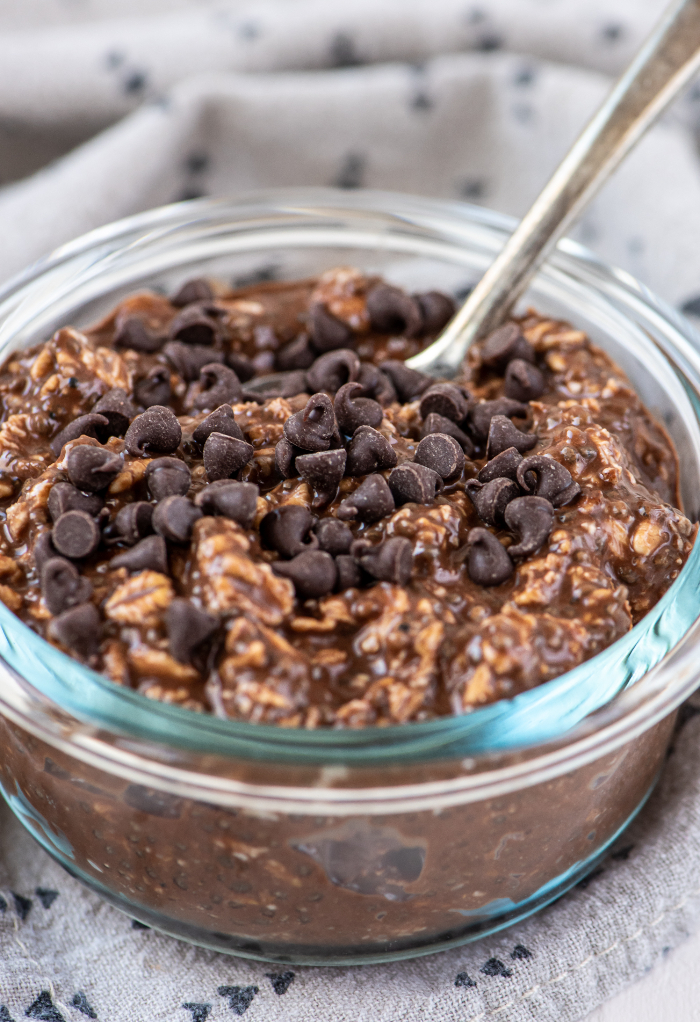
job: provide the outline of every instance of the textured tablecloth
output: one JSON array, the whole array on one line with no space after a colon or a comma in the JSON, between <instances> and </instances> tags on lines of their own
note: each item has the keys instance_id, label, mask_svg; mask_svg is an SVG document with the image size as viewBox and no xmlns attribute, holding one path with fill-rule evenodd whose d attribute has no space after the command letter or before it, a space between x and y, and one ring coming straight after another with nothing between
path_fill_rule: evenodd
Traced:
<instances>
[{"instance_id":1,"label":"textured tablecloth","mask_svg":"<svg viewBox=\"0 0 700 1022\"><path fill-rule=\"evenodd\" d=\"M201 194L224 195L262 187L305 184L387 188L462 199L521 214L664 6L657 0L313 0L241 3L185 0L6 0L0 6L0 181L9 182L0 192L0 280L82 231L151 206ZM232 1018L322 1022L525 1019L572 1022L646 971L698 923L700 911L700 725L689 709L660 786L643 813L596 875L547 911L499 936L414 962L349 969L293 969L253 964L189 947L138 927L71 881L0 809L0 1022L24 1018L78 1022L82 1016L117 1022ZM695 136L700 123L700 87L691 87L586 213L575 234L605 258L628 269L669 300L700 314L700 167Z\"/></svg>"}]
</instances>

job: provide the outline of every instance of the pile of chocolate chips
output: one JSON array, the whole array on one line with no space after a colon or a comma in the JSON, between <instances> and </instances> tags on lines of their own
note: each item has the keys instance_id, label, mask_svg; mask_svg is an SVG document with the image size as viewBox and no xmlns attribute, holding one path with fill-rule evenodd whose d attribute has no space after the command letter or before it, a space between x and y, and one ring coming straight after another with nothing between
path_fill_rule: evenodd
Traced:
<instances>
[{"instance_id":1,"label":"pile of chocolate chips","mask_svg":"<svg viewBox=\"0 0 700 1022\"><path fill-rule=\"evenodd\" d=\"M503 398L477 402L462 385L436 381L398 361L384 361L380 368L362 362L347 344L346 328L319 305L312 309L314 357L309 365L307 349L287 353L287 371L273 376L275 394L312 393L304 408L288 417L274 457L281 478L301 477L313 491L312 509L286 504L264 515L259 528L261 545L280 554L272 570L291 580L302 601L380 580L405 586L412 571L412 546L408 538L388 537L377 545L355 536L345 522L376 523L407 502L429 506L441 491L461 480L468 458L486 456L486 465L463 485L485 525L510 530L518 540L507 549L488 528L472 528L467 539L467 570L472 581L485 586L499 585L513 573L515 561L535 552L549 536L554 509L574 499L580 491L566 468L547 456L525 456L538 438L517 428L511 419L528 417L528 401L542 394L545 382L533 349L513 323L491 334L482 348L482 366L505 377ZM75 566L104 544L128 547L111 559L110 568L168 573L168 544L188 544L196 521L204 515L223 515L247 529L254 527L259 486L236 478L255 453L235 419L232 402L270 398L273 387L248 394L232 366L210 360L199 367L200 390L194 407L209 412L191 437L203 462L208 484L190 500L191 469L176 454L183 436L174 410L134 394L146 411L139 413L126 392L115 388L100 399L91 412L72 421L50 444L56 458L66 443L85 435L104 443L111 436L124 436L126 450L134 457L150 457L145 479L151 500L128 503L110 519L103 493L123 468L123 460L105 447L73 446L66 459L67 480L53 485L48 503L54 529L42 534L33 551L44 600L53 616L49 633L87 659L98 651L101 629L100 613L90 601L92 586ZM441 295L410 296L385 284L371 291L368 300L374 328L424 330L430 317L442 325L453 305ZM219 622L184 599L175 599L168 608L166 620L172 654L186 663ZM419 400L422 430L412 460L397 464L397 454L380 429L384 405ZM182 310L190 315L179 343L193 351L205 339L200 281L188 284L198 288L194 303ZM335 500L343 476L364 478L338 505L334 515L316 516ZM134 325L128 320L120 343L138 346ZM330 350L317 354L322 337Z\"/></svg>"},{"instance_id":2,"label":"pile of chocolate chips","mask_svg":"<svg viewBox=\"0 0 700 1022\"><path fill-rule=\"evenodd\" d=\"M221 325L224 310L218 305L209 283L203 279L193 279L184 284L169 302L181 310L173 319L165 336L151 331L139 316L117 314L114 346L162 357L187 383L199 380L203 388L196 409L212 408L225 401L251 400L260 402L273 397L291 397L307 389L305 371L312 368L319 355L350 346L355 341L352 327L332 314L324 303L314 302L309 310L308 328L278 350L274 357L275 374L270 372L271 365L262 371L257 360L233 350L226 351L225 332ZM366 305L372 327L375 331L415 338L439 333L455 312L453 299L437 291L410 295L393 286L378 282L367 292ZM172 395L167 365L154 366L135 386L134 399L142 407L168 403ZM386 405L398 397L389 377L368 362L362 362L359 379L366 391ZM256 376L255 389L246 389L245 384ZM321 389L311 373L311 385L314 390Z\"/></svg>"},{"instance_id":3,"label":"pile of chocolate chips","mask_svg":"<svg viewBox=\"0 0 700 1022\"><path fill-rule=\"evenodd\" d=\"M302 477L314 491L312 507L321 509L335 498L342 476L365 476L360 486L339 504L335 517L315 521L306 509L283 507L267 515L261 524L261 539L288 560L274 563L274 570L292 579L301 598L324 595L334 589L360 585L364 578L406 584L411 574L412 549L408 539L390 538L374 548L341 524L352 519L369 525L391 514L397 506L409 502L429 506L442 489L461 478L466 458L484 451L487 462L476 478L467 480L466 489L480 518L489 526L509 529L519 540L507 550L488 528L472 528L467 539L469 577L480 585L498 585L512 575L515 561L535 552L549 536L554 509L572 501L581 490L564 466L545 455L524 456L537 442L536 435L518 430L511 418L527 418L528 402L544 391L544 377L535 363L535 352L515 324L508 324L488 337L482 352L482 365L505 376L503 399L476 402L465 388L449 382L438 383L398 362L383 362L381 369L402 401L419 399L423 428L412 460L398 465L395 451L379 430L383 415L380 402L364 395L360 364L352 349L340 349L319 357L305 376L317 390L303 410L288 418L276 450L276 465L283 478Z\"/></svg>"},{"instance_id":4,"label":"pile of chocolate chips","mask_svg":"<svg viewBox=\"0 0 700 1022\"><path fill-rule=\"evenodd\" d=\"M477 441L486 441L485 455L488 460L475 478L467 480L465 487L479 516L486 525L513 533L517 541L507 548L486 528L472 528L467 538L468 553L467 570L473 582L486 586L497 585L507 580L513 572L516 562L536 552L546 540L552 528L554 509L569 503L579 495L580 488L566 468L552 458L542 455L525 456L537 443L537 435L517 430L510 417L525 417L528 413L527 402L537 399L545 389L544 376L536 364L535 351L513 322L491 333L481 348L481 365L487 371L504 376L504 398L472 405L466 419Z\"/></svg>"}]
</instances>

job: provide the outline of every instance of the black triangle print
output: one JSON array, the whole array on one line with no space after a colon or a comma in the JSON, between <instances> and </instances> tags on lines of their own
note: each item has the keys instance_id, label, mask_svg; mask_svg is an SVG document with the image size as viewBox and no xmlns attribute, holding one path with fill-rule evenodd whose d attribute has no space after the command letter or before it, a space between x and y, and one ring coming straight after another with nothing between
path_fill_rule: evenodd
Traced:
<instances>
[{"instance_id":1,"label":"black triangle print","mask_svg":"<svg viewBox=\"0 0 700 1022\"><path fill-rule=\"evenodd\" d=\"M46 889L38 886L34 892L41 902L43 908L48 910L59 896L59 892L51 889Z\"/></svg>"},{"instance_id":2,"label":"black triangle print","mask_svg":"<svg viewBox=\"0 0 700 1022\"><path fill-rule=\"evenodd\" d=\"M14 892L11 891L16 911L22 922L25 921L31 909L33 904L32 900Z\"/></svg>"},{"instance_id":3,"label":"black triangle print","mask_svg":"<svg viewBox=\"0 0 700 1022\"><path fill-rule=\"evenodd\" d=\"M497 958L493 957L487 960L480 970L481 973L488 976L494 977L498 976L508 978L512 976L512 971L508 969L504 963Z\"/></svg>"},{"instance_id":4,"label":"black triangle print","mask_svg":"<svg viewBox=\"0 0 700 1022\"><path fill-rule=\"evenodd\" d=\"M244 987L236 986L219 986L218 991L220 996L229 998L229 1006L235 1015L243 1015L249 1008L255 996L259 991L258 986L248 986Z\"/></svg>"},{"instance_id":5,"label":"black triangle print","mask_svg":"<svg viewBox=\"0 0 700 1022\"><path fill-rule=\"evenodd\" d=\"M278 995L284 995L288 990L295 977L295 973L291 971L286 971L282 973L269 973L265 975L270 979L274 992Z\"/></svg>"},{"instance_id":6,"label":"black triangle print","mask_svg":"<svg viewBox=\"0 0 700 1022\"><path fill-rule=\"evenodd\" d=\"M532 958L534 954L522 944L517 944L514 948L509 957L514 960L520 960Z\"/></svg>"},{"instance_id":7,"label":"black triangle print","mask_svg":"<svg viewBox=\"0 0 700 1022\"><path fill-rule=\"evenodd\" d=\"M52 1001L49 991L42 991L36 999L24 1013L27 1017L39 1020L42 1022L65 1022L65 1020Z\"/></svg>"},{"instance_id":8,"label":"black triangle print","mask_svg":"<svg viewBox=\"0 0 700 1022\"><path fill-rule=\"evenodd\" d=\"M72 998L72 1006L91 1019L97 1019L97 1014L88 1001L86 994L82 991L77 991Z\"/></svg>"},{"instance_id":9,"label":"black triangle print","mask_svg":"<svg viewBox=\"0 0 700 1022\"><path fill-rule=\"evenodd\" d=\"M212 1005L207 1003L184 1002L181 1007L191 1012L192 1013L192 1022L206 1022L207 1019L211 1011Z\"/></svg>"}]
</instances>

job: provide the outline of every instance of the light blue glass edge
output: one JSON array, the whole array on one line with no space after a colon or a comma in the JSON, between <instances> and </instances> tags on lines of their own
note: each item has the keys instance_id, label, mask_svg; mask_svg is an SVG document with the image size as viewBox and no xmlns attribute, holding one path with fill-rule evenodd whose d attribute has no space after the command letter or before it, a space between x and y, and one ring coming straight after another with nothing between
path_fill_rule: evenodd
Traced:
<instances>
[{"instance_id":1,"label":"light blue glass edge","mask_svg":"<svg viewBox=\"0 0 700 1022\"><path fill-rule=\"evenodd\" d=\"M47 643L0 603L0 657L21 677L47 698L96 730L106 728L126 736L187 750L242 758L311 764L340 763L373 764L432 758L451 758L502 752L556 739L616 696L662 660L700 614L700 543L696 543L679 577L652 610L624 636L593 658L558 678L523 693L460 716L392 727L351 730L294 730L220 719L149 700L133 690L121 688Z\"/></svg>"}]
</instances>

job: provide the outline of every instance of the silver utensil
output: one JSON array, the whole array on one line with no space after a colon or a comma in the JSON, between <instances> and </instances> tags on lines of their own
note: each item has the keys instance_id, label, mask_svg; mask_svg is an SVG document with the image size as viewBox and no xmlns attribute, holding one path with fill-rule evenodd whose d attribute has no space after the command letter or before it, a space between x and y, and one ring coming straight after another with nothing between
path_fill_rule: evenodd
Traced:
<instances>
[{"instance_id":1,"label":"silver utensil","mask_svg":"<svg viewBox=\"0 0 700 1022\"><path fill-rule=\"evenodd\" d=\"M670 7L593 118L589 122L504 247L441 335L427 348L407 361L408 366L435 376L453 376L471 344L502 324L553 247L608 177L700 67L700 0L681 0Z\"/></svg>"}]
</instances>

